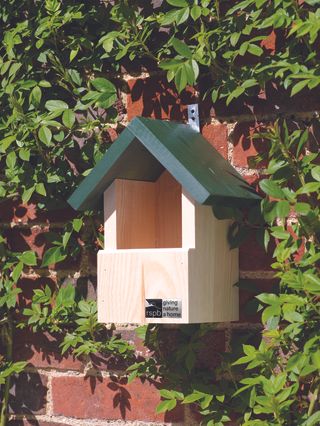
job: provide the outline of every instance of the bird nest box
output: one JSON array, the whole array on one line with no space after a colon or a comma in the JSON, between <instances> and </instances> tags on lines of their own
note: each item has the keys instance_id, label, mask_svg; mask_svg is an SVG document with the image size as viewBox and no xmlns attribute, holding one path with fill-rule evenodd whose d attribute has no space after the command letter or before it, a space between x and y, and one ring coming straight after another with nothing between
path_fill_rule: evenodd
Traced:
<instances>
[{"instance_id":1,"label":"bird nest box","mask_svg":"<svg viewBox=\"0 0 320 426\"><path fill-rule=\"evenodd\" d=\"M238 250L229 248L227 237L230 221L217 219L213 214L212 205L247 205L255 202L260 198L234 169L210 144L201 134L182 124L138 117L134 119L111 146L103 158L83 181L69 199L71 206L77 210L93 209L102 195L104 200L105 234L105 247L98 254L98 318L100 322L133 323L194 323L232 321L238 319L238 290L234 285L238 280Z\"/></svg>"}]
</instances>

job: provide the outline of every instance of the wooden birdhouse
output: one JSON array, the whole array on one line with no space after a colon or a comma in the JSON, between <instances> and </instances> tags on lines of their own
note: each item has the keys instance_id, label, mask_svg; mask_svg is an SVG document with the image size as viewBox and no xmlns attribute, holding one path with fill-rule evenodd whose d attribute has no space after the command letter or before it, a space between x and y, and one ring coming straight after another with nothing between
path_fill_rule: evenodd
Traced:
<instances>
[{"instance_id":1,"label":"wooden birdhouse","mask_svg":"<svg viewBox=\"0 0 320 426\"><path fill-rule=\"evenodd\" d=\"M142 118L135 118L112 145L103 158L70 197L69 202L76 210L92 209L103 195L104 201L105 231L105 248L98 253L98 318L100 322L133 323L195 323L232 321L238 319L238 290L234 285L238 280L238 250L229 248L227 234L230 222L226 220L217 220L213 213L212 205L241 205L256 202L259 198L225 159L221 157L203 136L186 125L165 121Z\"/></svg>"}]
</instances>

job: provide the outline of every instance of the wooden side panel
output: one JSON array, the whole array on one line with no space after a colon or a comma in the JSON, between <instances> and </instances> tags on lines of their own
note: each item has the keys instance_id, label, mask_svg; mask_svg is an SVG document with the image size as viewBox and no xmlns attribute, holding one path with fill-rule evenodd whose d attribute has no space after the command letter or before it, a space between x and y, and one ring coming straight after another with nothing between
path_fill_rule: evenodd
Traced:
<instances>
[{"instance_id":1,"label":"wooden side panel","mask_svg":"<svg viewBox=\"0 0 320 426\"><path fill-rule=\"evenodd\" d=\"M238 262L238 249L230 250L227 239L227 233L230 225L230 221L221 221L216 219L212 212L211 207L207 206L196 205L196 248L194 252L190 252L189 267L189 302L190 322L217 322L238 320L239 313L238 290L234 285L238 280L239 273Z\"/></svg>"},{"instance_id":2,"label":"wooden side panel","mask_svg":"<svg viewBox=\"0 0 320 426\"><path fill-rule=\"evenodd\" d=\"M181 212L182 218L182 248L195 248L195 203L193 199L183 190L182 195L182 214Z\"/></svg>"},{"instance_id":3,"label":"wooden side panel","mask_svg":"<svg viewBox=\"0 0 320 426\"><path fill-rule=\"evenodd\" d=\"M156 198L156 247L161 248L176 248L182 246L182 236L181 213L181 186L166 170L160 177L155 184Z\"/></svg>"},{"instance_id":4,"label":"wooden side panel","mask_svg":"<svg viewBox=\"0 0 320 426\"><path fill-rule=\"evenodd\" d=\"M159 249L147 250L106 250L98 252L98 321L106 323L112 322L121 323L138 323L142 324L147 322L158 323L188 323L188 250L178 249L171 249L163 250ZM182 318L170 319L166 318L158 319L145 319L145 298L152 299L177 299L182 301Z\"/></svg>"},{"instance_id":5,"label":"wooden side panel","mask_svg":"<svg viewBox=\"0 0 320 426\"><path fill-rule=\"evenodd\" d=\"M116 181L114 181L110 187L104 192L104 249L117 249L117 223L116 200Z\"/></svg>"}]
</instances>

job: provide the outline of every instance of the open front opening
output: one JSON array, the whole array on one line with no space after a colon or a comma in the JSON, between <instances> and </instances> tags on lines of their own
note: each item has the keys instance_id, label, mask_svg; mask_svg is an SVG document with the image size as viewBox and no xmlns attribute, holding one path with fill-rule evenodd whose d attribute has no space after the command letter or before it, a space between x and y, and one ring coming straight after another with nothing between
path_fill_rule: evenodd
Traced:
<instances>
[{"instance_id":1,"label":"open front opening","mask_svg":"<svg viewBox=\"0 0 320 426\"><path fill-rule=\"evenodd\" d=\"M105 247L119 249L156 248L182 248L182 216L181 212L182 206L182 192L181 185L165 170L156 182L150 182L127 180L116 180L110 188L105 192L105 213L106 217L105 226Z\"/></svg>"}]
</instances>

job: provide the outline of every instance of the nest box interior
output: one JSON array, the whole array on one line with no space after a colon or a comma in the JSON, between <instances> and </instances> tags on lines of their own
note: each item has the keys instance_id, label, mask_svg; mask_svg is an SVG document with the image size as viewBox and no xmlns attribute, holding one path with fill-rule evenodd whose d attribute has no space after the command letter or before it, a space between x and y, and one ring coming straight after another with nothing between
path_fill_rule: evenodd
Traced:
<instances>
[{"instance_id":1,"label":"nest box interior","mask_svg":"<svg viewBox=\"0 0 320 426\"><path fill-rule=\"evenodd\" d=\"M181 214L182 186L165 170L155 182L148 182L116 179L104 195L105 217L105 234L106 248L125 249L152 248L182 248L182 218Z\"/></svg>"}]
</instances>

